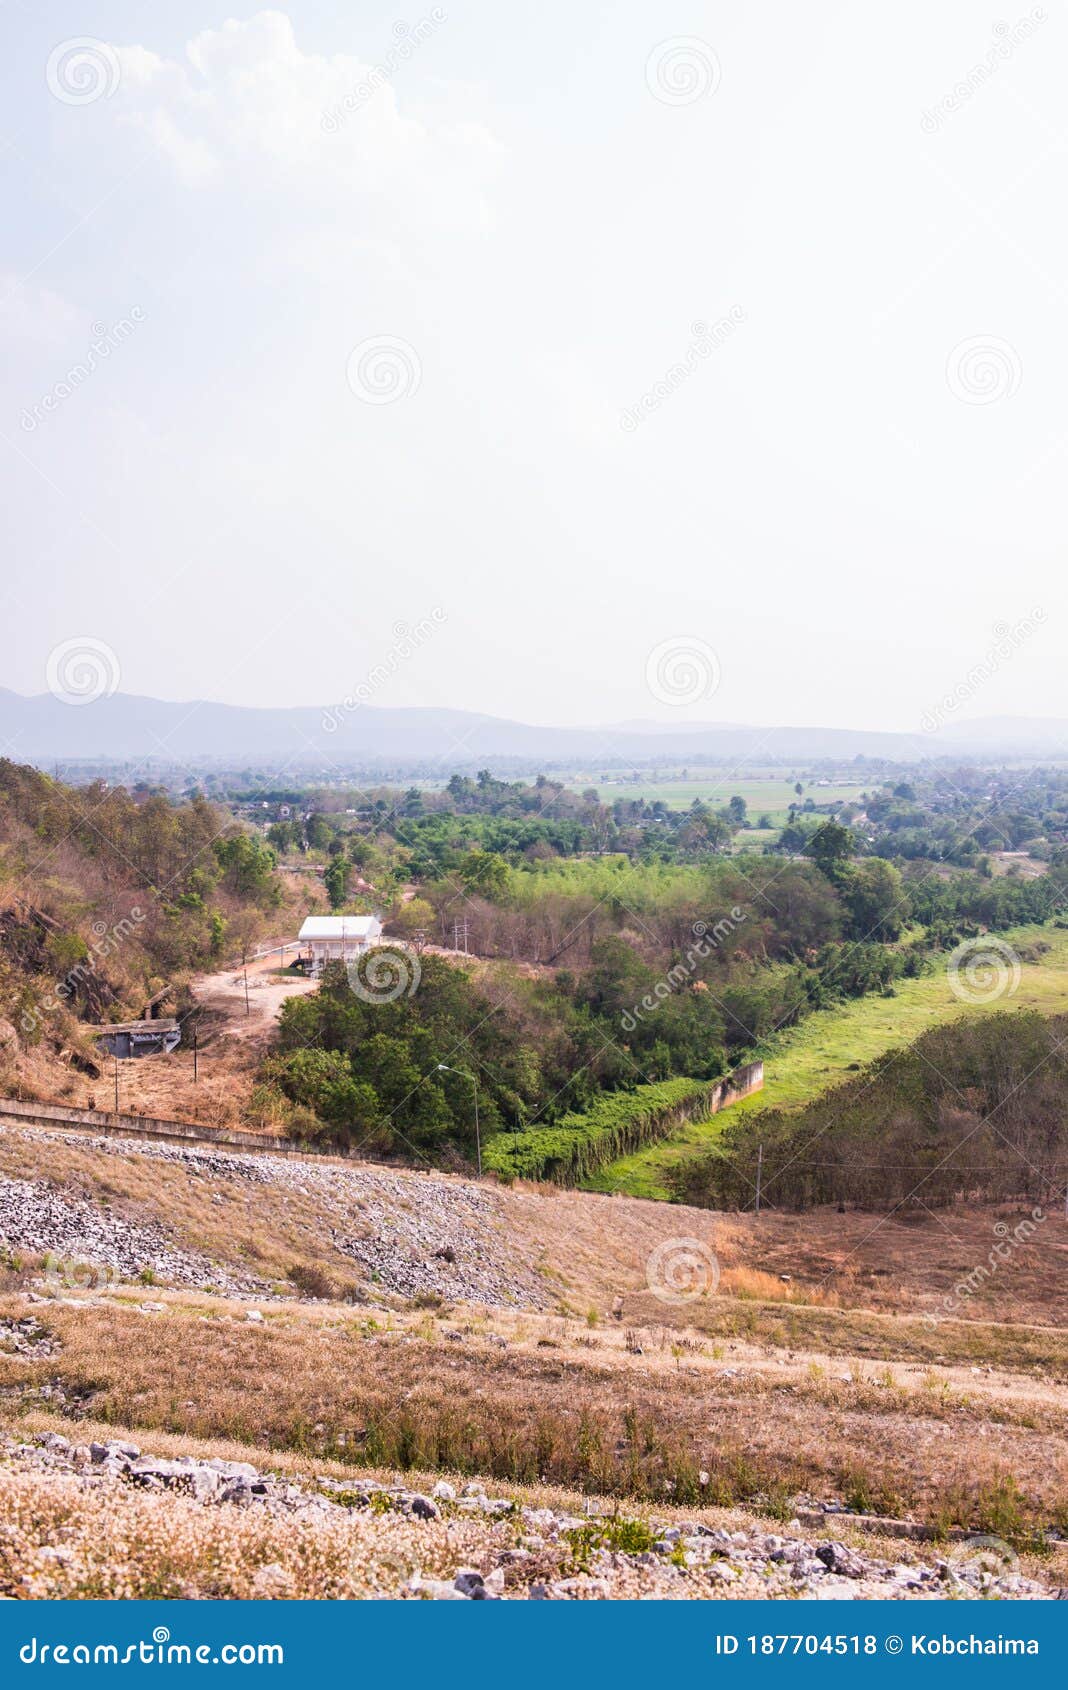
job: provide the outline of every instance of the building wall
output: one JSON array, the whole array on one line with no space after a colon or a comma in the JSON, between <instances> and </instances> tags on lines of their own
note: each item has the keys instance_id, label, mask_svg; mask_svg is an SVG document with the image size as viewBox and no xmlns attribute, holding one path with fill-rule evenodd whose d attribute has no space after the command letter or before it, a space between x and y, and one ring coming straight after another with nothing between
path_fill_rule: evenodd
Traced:
<instances>
[{"instance_id":1,"label":"building wall","mask_svg":"<svg viewBox=\"0 0 1068 1690\"><path fill-rule=\"evenodd\" d=\"M340 961L347 965L354 962L381 943L381 932L363 940L353 938L343 939L313 939L308 941L312 960L312 969L315 974L320 973L327 962Z\"/></svg>"},{"instance_id":2,"label":"building wall","mask_svg":"<svg viewBox=\"0 0 1068 1690\"><path fill-rule=\"evenodd\" d=\"M310 942L314 968L319 972L327 961L341 961L347 963L355 960L372 948L374 941L338 940L314 940Z\"/></svg>"}]
</instances>

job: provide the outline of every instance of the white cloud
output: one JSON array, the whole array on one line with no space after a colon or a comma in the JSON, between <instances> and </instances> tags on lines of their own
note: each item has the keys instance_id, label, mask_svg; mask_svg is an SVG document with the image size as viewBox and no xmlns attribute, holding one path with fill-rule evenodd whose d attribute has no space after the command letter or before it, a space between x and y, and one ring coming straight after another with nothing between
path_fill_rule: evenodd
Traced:
<instances>
[{"instance_id":1,"label":"white cloud","mask_svg":"<svg viewBox=\"0 0 1068 1690\"><path fill-rule=\"evenodd\" d=\"M224 181L254 197L299 194L302 204L343 205L358 197L388 196L392 216L412 214L457 227L484 226L488 214L483 192L496 168L501 149L486 127L472 120L402 113L391 74L350 54L310 55L300 49L289 17L275 10L200 32L187 43L183 60L164 60L142 46L115 47L122 69L121 91L112 106L120 120L141 129L187 187Z\"/></svg>"}]
</instances>

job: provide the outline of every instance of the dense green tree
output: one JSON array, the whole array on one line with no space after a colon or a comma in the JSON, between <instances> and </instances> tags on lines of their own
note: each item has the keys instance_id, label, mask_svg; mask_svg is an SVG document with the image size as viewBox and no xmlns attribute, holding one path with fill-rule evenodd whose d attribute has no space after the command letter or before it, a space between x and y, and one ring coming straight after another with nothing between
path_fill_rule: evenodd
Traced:
<instances>
[{"instance_id":1,"label":"dense green tree","mask_svg":"<svg viewBox=\"0 0 1068 1690\"><path fill-rule=\"evenodd\" d=\"M834 882L856 851L856 841L850 829L832 819L820 825L811 836L806 847L807 853L826 876Z\"/></svg>"},{"instance_id":2,"label":"dense green tree","mask_svg":"<svg viewBox=\"0 0 1068 1690\"><path fill-rule=\"evenodd\" d=\"M349 880L351 869L350 862L341 854L331 857L324 873L324 884L333 910L341 910L347 901Z\"/></svg>"},{"instance_id":3,"label":"dense green tree","mask_svg":"<svg viewBox=\"0 0 1068 1690\"><path fill-rule=\"evenodd\" d=\"M851 935L855 938L893 942L900 938L908 918L909 902L901 874L893 865L878 857L854 865L840 881L840 894L848 912Z\"/></svg>"}]
</instances>

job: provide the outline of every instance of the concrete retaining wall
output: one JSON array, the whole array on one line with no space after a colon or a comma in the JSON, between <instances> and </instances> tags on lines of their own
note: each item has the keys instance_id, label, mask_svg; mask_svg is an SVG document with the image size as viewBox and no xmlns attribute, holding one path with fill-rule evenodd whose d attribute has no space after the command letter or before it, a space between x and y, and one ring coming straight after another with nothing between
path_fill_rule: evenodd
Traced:
<instances>
[{"instance_id":1,"label":"concrete retaining wall","mask_svg":"<svg viewBox=\"0 0 1068 1690\"><path fill-rule=\"evenodd\" d=\"M244 1149L254 1149L285 1153L314 1153L306 1146L284 1137L226 1130L195 1123L119 1113L77 1109L53 1104L2 1099L0 1103L0 1120L12 1117L32 1124L80 1127L106 1134L115 1133L145 1138L207 1143Z\"/></svg>"},{"instance_id":2,"label":"concrete retaining wall","mask_svg":"<svg viewBox=\"0 0 1068 1690\"><path fill-rule=\"evenodd\" d=\"M764 1066L762 1060L756 1060L733 1071L718 1081L712 1095L710 1113L716 1113L734 1103L762 1089L764 1081Z\"/></svg>"}]
</instances>

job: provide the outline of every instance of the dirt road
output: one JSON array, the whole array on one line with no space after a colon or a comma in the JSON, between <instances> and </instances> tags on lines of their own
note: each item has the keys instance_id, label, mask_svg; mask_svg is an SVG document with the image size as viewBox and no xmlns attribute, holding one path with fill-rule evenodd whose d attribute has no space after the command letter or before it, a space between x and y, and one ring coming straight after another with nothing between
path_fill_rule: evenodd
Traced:
<instances>
[{"instance_id":1,"label":"dirt road","mask_svg":"<svg viewBox=\"0 0 1068 1690\"><path fill-rule=\"evenodd\" d=\"M269 1030L287 998L312 992L317 988L318 981L295 975L279 976L279 947L248 962L247 969L248 992L246 1013L245 971L238 965L195 978L192 983L193 994L203 1009L225 1017L225 1033L240 1038L256 1038ZM286 941L286 959L291 959L296 951L296 941Z\"/></svg>"}]
</instances>

